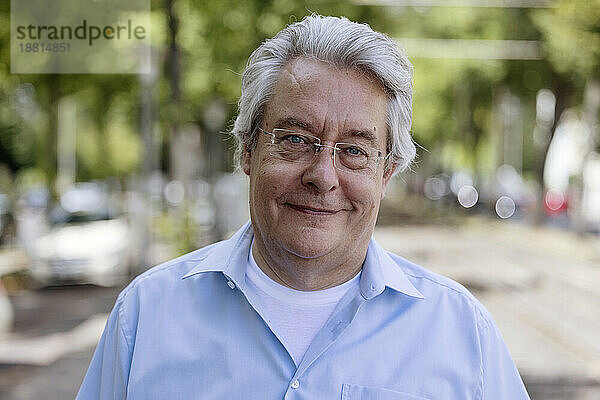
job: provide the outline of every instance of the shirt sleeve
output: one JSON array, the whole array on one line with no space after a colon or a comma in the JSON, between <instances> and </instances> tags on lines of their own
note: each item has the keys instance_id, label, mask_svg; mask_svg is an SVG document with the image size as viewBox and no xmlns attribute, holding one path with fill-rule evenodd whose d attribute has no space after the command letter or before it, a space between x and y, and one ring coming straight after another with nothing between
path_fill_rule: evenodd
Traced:
<instances>
[{"instance_id":1,"label":"shirt sleeve","mask_svg":"<svg viewBox=\"0 0 600 400\"><path fill-rule=\"evenodd\" d=\"M483 400L503 400L507 399L516 400L530 400L530 399L516 366L510 355L507 347L497 327L493 321L484 321L480 338L481 342L482 360L481 396L479 397Z\"/></svg>"},{"instance_id":2,"label":"shirt sleeve","mask_svg":"<svg viewBox=\"0 0 600 400\"><path fill-rule=\"evenodd\" d=\"M132 352L130 344L131 339L126 334L127 328L119 299L110 314L103 333L97 346L85 377L75 400L109 400L127 399L127 386L131 362Z\"/></svg>"}]
</instances>

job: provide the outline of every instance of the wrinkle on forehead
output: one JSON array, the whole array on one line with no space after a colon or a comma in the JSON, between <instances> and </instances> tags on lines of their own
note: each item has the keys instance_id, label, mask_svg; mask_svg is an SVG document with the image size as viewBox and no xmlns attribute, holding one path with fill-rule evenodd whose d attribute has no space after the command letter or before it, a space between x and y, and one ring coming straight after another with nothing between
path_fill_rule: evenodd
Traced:
<instances>
[{"instance_id":1,"label":"wrinkle on forehead","mask_svg":"<svg viewBox=\"0 0 600 400\"><path fill-rule=\"evenodd\" d=\"M326 60L322 60L316 57L310 56L298 56L289 60L283 67L281 71L288 70L285 72L295 74L301 76L310 76L310 74L302 74L298 69L297 63L304 61L312 62L321 64L337 72L343 72L347 75L354 72L361 77L371 82L380 87L387 95L387 92L382 81L374 74L369 70L360 66L344 65L340 65Z\"/></svg>"},{"instance_id":2,"label":"wrinkle on forehead","mask_svg":"<svg viewBox=\"0 0 600 400\"><path fill-rule=\"evenodd\" d=\"M293 64L289 63L288 62L282 70L277 80L277 85L278 85L284 82L282 81L289 80L289 85L298 90L301 90L301 84L297 81L296 76L297 71L294 71Z\"/></svg>"},{"instance_id":3,"label":"wrinkle on forehead","mask_svg":"<svg viewBox=\"0 0 600 400\"><path fill-rule=\"evenodd\" d=\"M303 61L320 64L334 72L340 73L344 73L347 78L359 77L380 88L387 97L388 93L382 81L375 74L363 67L357 66L338 65L328 61L321 60L315 57L300 56L288 61L284 68L289 70L288 72L293 74L295 80L297 75L299 80L303 80L310 79L312 75L306 71L306 67L297 65Z\"/></svg>"},{"instance_id":4,"label":"wrinkle on forehead","mask_svg":"<svg viewBox=\"0 0 600 400\"><path fill-rule=\"evenodd\" d=\"M288 95L304 95L315 90L339 90L350 82L357 80L370 82L371 89L380 90L382 95L385 96L387 103L387 94L384 87L378 78L371 73L361 68L347 67L342 67L311 57L297 57L286 63L280 72L275 85L275 90L279 89L283 86L290 85L285 89L293 91ZM327 83L333 86L327 88L320 86L315 86L316 82L319 78L315 78L314 71L309 64L318 65L330 70L332 75L336 75L343 74L348 80L339 79ZM353 85L356 90L352 95L362 95L366 90L372 93L364 84Z\"/></svg>"}]
</instances>

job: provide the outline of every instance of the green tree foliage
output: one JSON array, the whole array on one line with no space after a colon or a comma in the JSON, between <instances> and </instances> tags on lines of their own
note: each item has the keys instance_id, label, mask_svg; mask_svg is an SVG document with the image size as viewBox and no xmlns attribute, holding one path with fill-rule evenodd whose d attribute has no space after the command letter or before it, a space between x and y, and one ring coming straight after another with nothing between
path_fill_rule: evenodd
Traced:
<instances>
[{"instance_id":1,"label":"green tree foliage","mask_svg":"<svg viewBox=\"0 0 600 400\"><path fill-rule=\"evenodd\" d=\"M543 37L548 60L556 72L564 75L571 79L575 85L583 86L589 77L599 75L600 71L600 0L562 0L557 2L556 7L551 9L537 11L533 13L533 18Z\"/></svg>"},{"instance_id":2,"label":"green tree foliage","mask_svg":"<svg viewBox=\"0 0 600 400\"><path fill-rule=\"evenodd\" d=\"M523 116L523 130L526 134L523 169L539 177L539 169L534 160L539 157L530 138L535 122L535 95L541 88L550 88L556 94L563 109L581 102L582 92L588 77L598 76L600 0L559 0L556 7L547 9L440 7L392 7L359 5L353 2L280 0L218 1L174 0L172 11L178 22L176 41L180 71L177 77L180 97L174 102L173 83L169 78L169 27L165 0L152 0L152 40L160 73L154 92L156 96L157 129L163 147L168 147L174 121L180 124L192 123L202 128L204 150L211 153L211 143L222 142L226 137L208 126L205 111L215 99L226 104L224 132L235 114L240 90L240 75L251 51L286 25L313 12L329 15L345 15L351 19L363 21L395 38L540 40L546 57L537 61L411 58L415 66L414 135L419 143L430 150L449 155L433 161L440 163L432 168L461 168L480 169L494 154L492 135L494 95L501 87L519 97L526 112ZM126 175L137 171L144 156L140 131L140 84L137 75L10 75L9 56L9 1L0 4L0 161L14 173L31 168L43 171L51 182L55 175L56 155L57 103L63 96L74 96L77 101L77 155L79 180Z\"/></svg>"}]
</instances>

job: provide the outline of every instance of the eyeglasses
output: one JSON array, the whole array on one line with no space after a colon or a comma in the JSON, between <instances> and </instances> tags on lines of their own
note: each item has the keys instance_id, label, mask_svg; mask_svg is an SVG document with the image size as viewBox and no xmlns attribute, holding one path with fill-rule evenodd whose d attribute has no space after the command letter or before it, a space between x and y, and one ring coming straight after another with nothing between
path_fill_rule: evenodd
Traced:
<instances>
[{"instance_id":1,"label":"eyeglasses","mask_svg":"<svg viewBox=\"0 0 600 400\"><path fill-rule=\"evenodd\" d=\"M277 128L270 132L257 128L262 132L270 136L271 155L280 159L292 162L303 163L311 163L315 157L324 148L332 149L332 155L334 162L334 167L339 170L353 174L362 175L373 175L377 170L379 162L382 158L387 159L390 155L382 156L382 151L357 143L337 142L333 146L321 144L321 139L311 135L290 130Z\"/></svg>"}]
</instances>

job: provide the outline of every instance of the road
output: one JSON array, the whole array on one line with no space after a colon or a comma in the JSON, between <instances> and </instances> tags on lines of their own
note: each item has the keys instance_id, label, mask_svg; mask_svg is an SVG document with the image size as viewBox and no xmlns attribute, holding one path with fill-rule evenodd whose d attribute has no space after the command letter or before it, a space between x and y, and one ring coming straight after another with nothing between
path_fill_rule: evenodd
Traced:
<instances>
[{"instance_id":1,"label":"road","mask_svg":"<svg viewBox=\"0 0 600 400\"><path fill-rule=\"evenodd\" d=\"M476 219L458 227L440 226L377 227L375 236L383 246L432 270L454 278L469 288L492 313L522 374L533 400L600 400L600 292L600 237L577 237L565 232ZM120 288L99 288L91 286L71 286L34 291L24 290L11 297L16 317L14 333L8 338L0 339L0 399L21 400L37 399L60 400L73 398L87 367L107 313L111 308Z\"/></svg>"}]
</instances>

